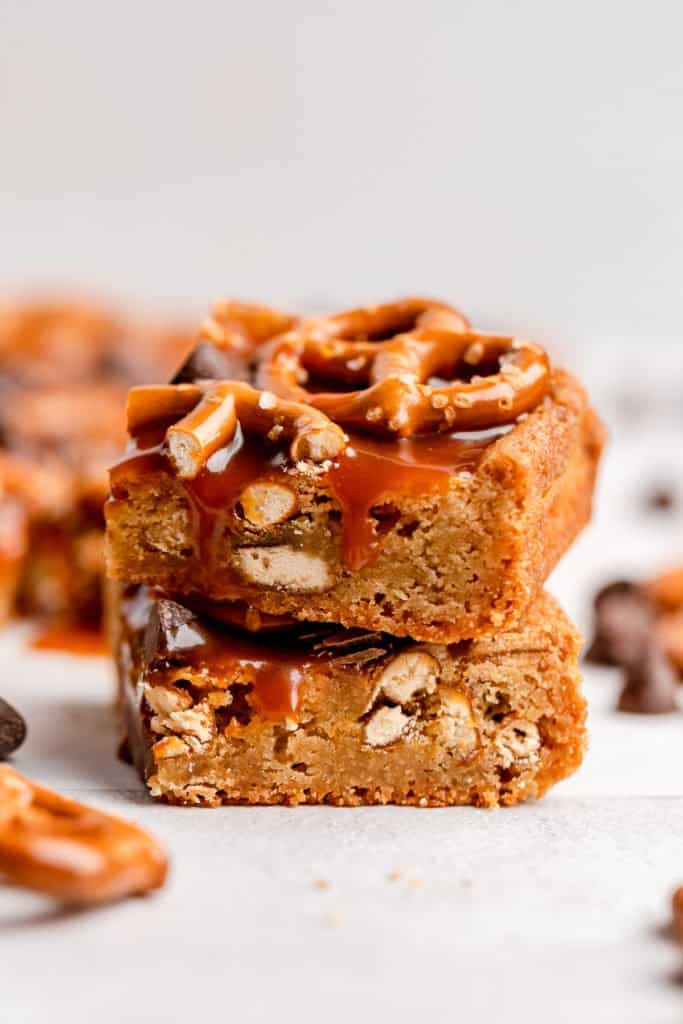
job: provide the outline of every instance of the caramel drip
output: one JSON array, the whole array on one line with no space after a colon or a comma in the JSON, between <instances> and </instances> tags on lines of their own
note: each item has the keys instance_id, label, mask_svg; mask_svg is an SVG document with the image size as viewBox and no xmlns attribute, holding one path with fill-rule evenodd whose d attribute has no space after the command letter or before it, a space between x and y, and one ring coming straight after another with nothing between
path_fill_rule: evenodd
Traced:
<instances>
[{"instance_id":1,"label":"caramel drip","mask_svg":"<svg viewBox=\"0 0 683 1024\"><path fill-rule=\"evenodd\" d=\"M216 512L229 512L233 510L238 498L246 486L254 481L278 477L287 463L287 454L250 437L246 444L244 436L239 429L232 442L214 455L196 478L186 482L186 489L204 509Z\"/></svg>"},{"instance_id":2,"label":"caramel drip","mask_svg":"<svg viewBox=\"0 0 683 1024\"><path fill-rule=\"evenodd\" d=\"M195 479L179 480L187 496L194 519L193 527L196 540L198 560L209 578L216 562L215 550L236 512L236 503L244 488L254 480L277 479L288 462L288 453L251 437L246 441L239 425L234 437L228 445L215 452ZM166 424L150 428L134 437L125 456L110 472L113 498L125 498L127 483L143 482L146 476L156 473L175 475L164 445ZM235 573L234 578L234 598L246 597L253 591Z\"/></svg>"},{"instance_id":3,"label":"caramel drip","mask_svg":"<svg viewBox=\"0 0 683 1024\"><path fill-rule=\"evenodd\" d=\"M282 639L275 643L262 635L256 640L226 630L215 633L207 644L194 654L190 653L187 659L190 666L201 675L229 681L238 678L252 687L248 697L255 710L261 717L276 721L295 718L300 702L300 691L312 666L314 656L286 644Z\"/></svg>"},{"instance_id":4,"label":"caramel drip","mask_svg":"<svg viewBox=\"0 0 683 1024\"><path fill-rule=\"evenodd\" d=\"M414 497L432 493L445 494L454 473L474 473L487 447L505 431L488 431L485 436L474 439L444 435L390 441L354 436L346 450L334 463L328 474L331 489L342 509L344 564L354 573L371 563L380 543L376 519L370 511L391 496Z\"/></svg>"},{"instance_id":5,"label":"caramel drip","mask_svg":"<svg viewBox=\"0 0 683 1024\"><path fill-rule=\"evenodd\" d=\"M511 428L506 427L468 435L430 435L418 438L384 439L351 434L349 446L329 467L326 480L342 511L343 551L344 565L354 573L371 562L381 543L377 517L372 514L373 509L390 502L391 498L446 493L454 474L475 472L486 449ZM235 511L237 501L244 488L257 480L278 479L288 462L287 453L250 437L247 442L239 428L232 441L213 455L195 479L181 481L195 514L195 528L201 562L209 575L215 562L214 550ZM112 494L123 496L126 481L156 471L174 473L163 448L163 429L154 427L136 438L124 459L112 471ZM251 590L236 578L233 597L248 596Z\"/></svg>"}]
</instances>

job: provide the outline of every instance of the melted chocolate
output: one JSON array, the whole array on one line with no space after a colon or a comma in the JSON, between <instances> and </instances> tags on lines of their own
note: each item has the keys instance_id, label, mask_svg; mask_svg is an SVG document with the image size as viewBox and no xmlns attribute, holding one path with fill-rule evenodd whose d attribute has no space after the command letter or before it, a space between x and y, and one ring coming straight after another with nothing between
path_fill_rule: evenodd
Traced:
<instances>
[{"instance_id":1,"label":"melted chocolate","mask_svg":"<svg viewBox=\"0 0 683 1024\"><path fill-rule=\"evenodd\" d=\"M148 663L158 660L184 654L189 651L203 647L207 640L207 636L199 621L192 611L175 601L165 598L159 598L152 606L146 628L144 640L144 648L145 658Z\"/></svg>"},{"instance_id":2,"label":"melted chocolate","mask_svg":"<svg viewBox=\"0 0 683 1024\"><path fill-rule=\"evenodd\" d=\"M207 341L201 340L194 348L171 380L171 384L190 383L200 379L231 380L238 380L245 379L248 375L248 365L240 355L225 350Z\"/></svg>"},{"instance_id":3,"label":"melted chocolate","mask_svg":"<svg viewBox=\"0 0 683 1024\"><path fill-rule=\"evenodd\" d=\"M191 609L162 597L151 598L146 587L140 587L122 601L121 612L129 630L139 637L138 646L147 664L154 672L173 666L199 674L224 679L229 685L238 679L250 688L248 700L256 712L263 717L278 721L295 717L299 704L300 689L312 663L322 655L303 642L294 631L276 636L259 634L254 637L237 629L219 626L195 615ZM179 623L184 630L191 624L193 635L193 646L185 646L169 641L177 636ZM150 635L156 639L157 648L150 652Z\"/></svg>"}]
</instances>

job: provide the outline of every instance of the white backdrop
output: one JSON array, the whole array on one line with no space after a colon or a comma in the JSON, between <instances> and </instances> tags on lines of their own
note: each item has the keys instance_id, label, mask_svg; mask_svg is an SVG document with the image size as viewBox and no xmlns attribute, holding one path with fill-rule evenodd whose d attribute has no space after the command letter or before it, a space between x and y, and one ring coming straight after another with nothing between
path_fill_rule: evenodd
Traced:
<instances>
[{"instance_id":1,"label":"white backdrop","mask_svg":"<svg viewBox=\"0 0 683 1024\"><path fill-rule=\"evenodd\" d=\"M65 284L195 310L217 291L320 305L420 290L455 298L484 326L532 333L565 344L677 339L683 239L683 140L681 130L683 8L677 0L575 0L571 3L441 0L275 0L117 1L0 0L0 285Z\"/></svg>"},{"instance_id":2,"label":"white backdrop","mask_svg":"<svg viewBox=\"0 0 683 1024\"><path fill-rule=\"evenodd\" d=\"M643 575L683 555L683 511L660 517L641 512L645 487L683 480L683 350L678 333L683 238L682 3L669 0L490 0L239 0L135 0L0 0L0 291L67 286L192 313L218 292L320 307L420 290L454 298L484 327L537 336L580 368L612 430L594 522L556 571L550 584L582 628L589 625L592 590L617 573ZM175 861L171 883L159 896L79 916L54 911L20 893L0 892L0 1019L19 1024L210 1020L328 1022L372 1019L537 1022L680 1022L679 954L662 936L670 890L683 879L680 715L656 721L612 712L619 683L603 671L588 669L592 746L584 769L541 803L496 814L380 808L347 813L320 809L195 812L151 805L131 770L115 761L108 666L25 652L19 630L0 634L4 695L25 711L31 728L16 767L69 793L136 818L160 836ZM316 877L330 880L329 893L312 886Z\"/></svg>"}]
</instances>

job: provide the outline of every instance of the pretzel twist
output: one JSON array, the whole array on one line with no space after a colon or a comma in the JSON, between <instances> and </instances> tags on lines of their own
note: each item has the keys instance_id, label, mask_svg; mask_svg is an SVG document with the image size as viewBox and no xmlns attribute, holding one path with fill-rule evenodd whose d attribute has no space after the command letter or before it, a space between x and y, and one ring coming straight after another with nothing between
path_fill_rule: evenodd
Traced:
<instances>
[{"instance_id":1,"label":"pretzel twist","mask_svg":"<svg viewBox=\"0 0 683 1024\"><path fill-rule=\"evenodd\" d=\"M0 874L20 886L46 893L66 903L75 904L94 904L112 901L160 887L165 880L167 865L165 856L154 840L135 825L83 805L33 783L7 766L0 766Z\"/></svg>"},{"instance_id":2,"label":"pretzel twist","mask_svg":"<svg viewBox=\"0 0 683 1024\"><path fill-rule=\"evenodd\" d=\"M462 313L442 303L410 297L394 303L352 310L323 318L297 319L268 307L228 302L214 304L212 317L201 326L200 337L220 351L238 358L246 373L254 367L256 388L240 380L209 380L204 372L187 373L191 383L131 389L127 410L129 431L134 434L146 425L180 418L166 431L167 450L179 476L194 479L214 453L231 442L239 424L246 432L289 442L292 459L320 462L336 458L347 442L342 426L398 437L460 429L484 429L509 423L535 406L547 392L550 371L546 353L533 342L472 332Z\"/></svg>"},{"instance_id":3,"label":"pretzel twist","mask_svg":"<svg viewBox=\"0 0 683 1024\"><path fill-rule=\"evenodd\" d=\"M488 335L470 330L463 316L448 307L427 300L411 299L402 302L352 311L325 318L305 320L263 348L257 371L257 384L280 396L311 405L344 426L391 436L404 436L457 429L484 429L509 423L538 404L547 391L550 370L545 351L530 341ZM345 391L310 390L305 385L311 378L320 383L344 387ZM430 382L433 377L450 378L450 382ZM470 379L456 379L465 369ZM491 372L476 374L477 368Z\"/></svg>"}]
</instances>

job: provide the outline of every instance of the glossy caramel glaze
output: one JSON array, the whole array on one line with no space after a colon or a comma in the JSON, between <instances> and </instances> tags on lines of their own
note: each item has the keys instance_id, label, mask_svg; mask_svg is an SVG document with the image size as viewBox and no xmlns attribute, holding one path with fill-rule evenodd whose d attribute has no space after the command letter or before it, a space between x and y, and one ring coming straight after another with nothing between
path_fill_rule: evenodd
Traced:
<instances>
[{"instance_id":1,"label":"glossy caramel glaze","mask_svg":"<svg viewBox=\"0 0 683 1024\"><path fill-rule=\"evenodd\" d=\"M467 434L431 435L425 437L388 440L350 434L348 445L339 457L329 464L321 484L326 481L342 512L343 560L346 568L355 573L371 562L380 544L381 538L377 528L377 518L382 518L382 506L392 498L446 493L453 475L475 473L487 448L511 428ZM195 479L181 481L194 513L197 548L202 564L210 568L215 562L214 545L220 541L227 521L240 514L238 498L245 487L258 480L277 480L290 464L286 451L254 437L246 439L239 428L232 441L213 455ZM125 483L153 472L174 474L163 444L164 425L148 429L133 440L126 456L111 472L113 497L125 497ZM376 508L380 517L371 514Z\"/></svg>"},{"instance_id":2,"label":"glossy caramel glaze","mask_svg":"<svg viewBox=\"0 0 683 1024\"><path fill-rule=\"evenodd\" d=\"M122 624L132 644L144 655L150 682L177 685L188 683L200 692L242 687L248 704L260 717L281 722L296 721L304 686L318 666L326 663L328 673L332 663L349 667L358 664L369 665L401 646L401 642L385 634L360 630L345 630L330 624L292 623L274 630L267 615L261 627L250 632L233 624L245 618L239 605L205 603L204 611L198 617L191 600L183 598L184 607L196 615L196 634L204 638L197 647L180 649L176 652L163 648L163 654L148 650L147 627L156 601L165 600L164 596L141 586L132 590L120 603ZM239 696L233 689L227 714L239 717Z\"/></svg>"},{"instance_id":3,"label":"glossy caramel glaze","mask_svg":"<svg viewBox=\"0 0 683 1024\"><path fill-rule=\"evenodd\" d=\"M187 663L195 672L230 682L239 679L250 685L249 702L261 717L277 721L295 719L299 705L300 691L313 660L300 646L283 638L278 640L254 639L226 629L212 634L209 643L187 656Z\"/></svg>"},{"instance_id":4,"label":"glossy caramel glaze","mask_svg":"<svg viewBox=\"0 0 683 1024\"><path fill-rule=\"evenodd\" d=\"M448 489L450 480L454 474L475 472L486 449L502 432L488 432L476 437L437 435L414 439L410 438L388 441L353 435L347 448L331 467L328 476L331 489L342 510L344 564L355 573L371 562L380 542L377 530L377 520L370 512L390 496L415 497L431 493L444 494Z\"/></svg>"},{"instance_id":5,"label":"glossy caramel glaze","mask_svg":"<svg viewBox=\"0 0 683 1024\"><path fill-rule=\"evenodd\" d=\"M322 655L303 642L295 628L274 636L266 631L255 636L237 628L217 624L217 613L210 622L206 617L201 620L201 633L206 639L201 646L164 659L152 658L149 666L152 680L157 676L175 683L185 679L198 688L228 688L235 684L245 687L248 703L260 717L283 722L295 720L300 701L300 691L313 664ZM127 628L141 639L152 604L145 587L141 587L134 599L123 604L124 613L127 617Z\"/></svg>"}]
</instances>

